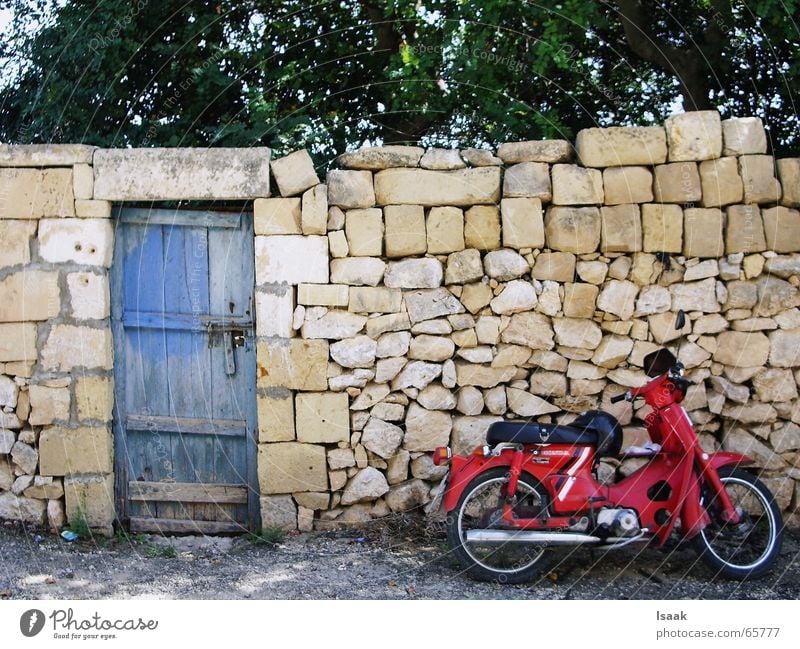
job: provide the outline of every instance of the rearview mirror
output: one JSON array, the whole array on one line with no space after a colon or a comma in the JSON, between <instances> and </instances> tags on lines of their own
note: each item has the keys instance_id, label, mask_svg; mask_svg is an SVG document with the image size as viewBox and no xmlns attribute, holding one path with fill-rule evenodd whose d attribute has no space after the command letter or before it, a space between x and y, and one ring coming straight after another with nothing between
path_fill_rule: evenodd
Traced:
<instances>
[{"instance_id":1,"label":"rearview mirror","mask_svg":"<svg viewBox=\"0 0 800 649\"><path fill-rule=\"evenodd\" d=\"M675 330L681 330L685 327L686 319L685 314L683 310L679 310L676 317L675 326Z\"/></svg>"}]
</instances>

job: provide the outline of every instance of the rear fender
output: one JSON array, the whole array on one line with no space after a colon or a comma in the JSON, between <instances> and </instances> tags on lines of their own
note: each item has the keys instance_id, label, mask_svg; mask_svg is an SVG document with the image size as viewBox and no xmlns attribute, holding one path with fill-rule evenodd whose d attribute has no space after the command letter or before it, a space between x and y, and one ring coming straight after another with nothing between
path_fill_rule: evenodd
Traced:
<instances>
[{"instance_id":1,"label":"rear fender","mask_svg":"<svg viewBox=\"0 0 800 649\"><path fill-rule=\"evenodd\" d=\"M510 467L515 452L505 452L498 456L486 457L480 454L473 454L465 457L454 455L451 461L450 473L448 477L447 486L443 501L444 511L448 513L456 507L463 491L477 475L483 472L496 467Z\"/></svg>"}]
</instances>

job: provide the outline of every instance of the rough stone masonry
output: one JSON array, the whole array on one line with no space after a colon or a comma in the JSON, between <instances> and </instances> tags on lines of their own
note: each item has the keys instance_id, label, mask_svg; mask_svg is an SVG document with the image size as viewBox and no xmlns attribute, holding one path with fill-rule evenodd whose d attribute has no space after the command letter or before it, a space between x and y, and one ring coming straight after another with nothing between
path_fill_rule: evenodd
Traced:
<instances>
[{"instance_id":1,"label":"rough stone masonry","mask_svg":"<svg viewBox=\"0 0 800 649\"><path fill-rule=\"evenodd\" d=\"M602 407L619 416L628 444L642 442L647 408L609 403L609 398L646 381L641 361L649 351L675 340L674 314L682 308L688 316L680 357L695 385L684 403L706 450L727 449L751 455L792 526L800 524L800 291L800 159L772 160L759 118L722 119L714 110L674 115L661 127L592 128L579 132L575 145L561 140L504 143L496 152L391 146L362 149L339 156L322 184L309 155L302 150L268 164L280 196L270 198L269 185L245 181L263 171L257 159L202 173L202 186L192 188L191 175L160 189L156 174L125 183L120 170L160 159L160 153L97 150L73 145L0 148L0 405L0 516L58 527L80 506L90 512L92 526L108 533L113 522L111 345L107 271L112 261L110 201L223 198L254 199L259 426L258 470L263 524L308 530L351 524L429 504L446 470L431 463L430 451L446 443L463 454L483 441L488 424L505 417L568 423L584 409ZM643 460L603 461L597 469L603 481L633 472ZM171 151L161 166L170 170L184 154Z\"/></svg>"}]
</instances>

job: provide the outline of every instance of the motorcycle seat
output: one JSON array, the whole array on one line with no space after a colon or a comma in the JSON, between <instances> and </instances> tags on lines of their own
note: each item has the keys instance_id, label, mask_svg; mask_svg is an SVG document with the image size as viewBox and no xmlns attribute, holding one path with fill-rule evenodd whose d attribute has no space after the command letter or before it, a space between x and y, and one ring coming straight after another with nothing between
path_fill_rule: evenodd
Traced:
<instances>
[{"instance_id":1,"label":"motorcycle seat","mask_svg":"<svg viewBox=\"0 0 800 649\"><path fill-rule=\"evenodd\" d=\"M487 433L487 444L492 445L504 442L527 444L560 444L597 446L598 440L598 435L596 431L571 426L519 421L504 421L491 424Z\"/></svg>"},{"instance_id":2,"label":"motorcycle seat","mask_svg":"<svg viewBox=\"0 0 800 649\"><path fill-rule=\"evenodd\" d=\"M611 414L597 410L591 410L583 413L568 425L548 424L524 421L504 421L491 424L487 432L487 443L492 446L502 442L526 444L553 444L588 445L596 447L598 457L617 455L621 449L623 434L621 425Z\"/></svg>"}]
</instances>

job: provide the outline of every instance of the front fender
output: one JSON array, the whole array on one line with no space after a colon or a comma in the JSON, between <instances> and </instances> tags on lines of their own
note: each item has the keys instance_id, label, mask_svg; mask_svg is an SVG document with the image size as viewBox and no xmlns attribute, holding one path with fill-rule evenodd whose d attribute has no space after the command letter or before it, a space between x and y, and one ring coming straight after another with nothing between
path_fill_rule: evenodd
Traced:
<instances>
[{"instance_id":1,"label":"front fender","mask_svg":"<svg viewBox=\"0 0 800 649\"><path fill-rule=\"evenodd\" d=\"M755 461L747 456L732 452L721 451L710 454L708 461L709 465L716 470L725 466L736 465L742 465L751 464Z\"/></svg>"}]
</instances>

